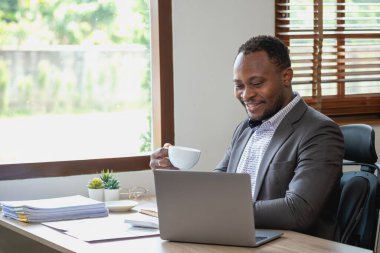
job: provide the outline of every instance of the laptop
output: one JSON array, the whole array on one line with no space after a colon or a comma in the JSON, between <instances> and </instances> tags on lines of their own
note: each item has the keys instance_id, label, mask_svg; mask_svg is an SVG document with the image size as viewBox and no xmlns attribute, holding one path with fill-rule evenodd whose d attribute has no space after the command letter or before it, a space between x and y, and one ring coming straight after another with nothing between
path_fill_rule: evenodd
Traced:
<instances>
[{"instance_id":1,"label":"laptop","mask_svg":"<svg viewBox=\"0 0 380 253\"><path fill-rule=\"evenodd\" d=\"M154 170L154 175L160 234L161 239L172 241L212 244L254 247L259 246L274 239L279 238L282 234L280 231L270 230L255 229L251 191L251 186L249 174L190 171L164 170Z\"/></svg>"}]
</instances>

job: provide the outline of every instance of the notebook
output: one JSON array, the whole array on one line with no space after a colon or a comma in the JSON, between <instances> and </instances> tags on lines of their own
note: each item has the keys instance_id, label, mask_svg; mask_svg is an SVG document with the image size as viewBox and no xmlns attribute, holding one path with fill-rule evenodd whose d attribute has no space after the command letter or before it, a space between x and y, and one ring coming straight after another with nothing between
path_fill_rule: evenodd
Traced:
<instances>
[{"instance_id":1,"label":"notebook","mask_svg":"<svg viewBox=\"0 0 380 253\"><path fill-rule=\"evenodd\" d=\"M154 170L155 187L159 221L160 235L162 239L172 241L213 244L256 247L281 236L281 231L255 229L251 191L250 178L248 174L208 172L190 171L160 170Z\"/></svg>"}]
</instances>

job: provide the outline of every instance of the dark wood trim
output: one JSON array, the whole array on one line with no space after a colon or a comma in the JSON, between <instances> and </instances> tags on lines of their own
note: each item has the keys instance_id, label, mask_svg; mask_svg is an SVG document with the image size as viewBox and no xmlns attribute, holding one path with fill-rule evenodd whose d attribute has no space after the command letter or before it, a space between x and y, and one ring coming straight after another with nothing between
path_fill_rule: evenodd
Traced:
<instances>
[{"instance_id":1,"label":"dark wood trim","mask_svg":"<svg viewBox=\"0 0 380 253\"><path fill-rule=\"evenodd\" d=\"M331 117L336 123L340 125L351 124L366 124L374 126L380 126L380 118L374 118L370 116L364 117L363 116L365 115L357 115L359 116L351 117Z\"/></svg>"},{"instance_id":2,"label":"dark wood trim","mask_svg":"<svg viewBox=\"0 0 380 253\"><path fill-rule=\"evenodd\" d=\"M337 117L341 116L348 117L346 116L352 117L357 116L361 114L373 117L380 119L380 114L379 110L380 106L380 98L379 94L365 94L361 95L347 95L342 98L338 96L323 96L321 100L319 100L309 97L304 97L304 100L311 106L315 108L320 108L320 111L329 116L333 117Z\"/></svg>"},{"instance_id":3,"label":"dark wood trim","mask_svg":"<svg viewBox=\"0 0 380 253\"><path fill-rule=\"evenodd\" d=\"M161 146L166 142L174 144L174 102L173 79L173 62L172 29L172 15L171 0L151 0L152 37L152 68L161 70L152 73L153 89L153 133L154 139L153 143L155 148Z\"/></svg>"},{"instance_id":4,"label":"dark wood trim","mask_svg":"<svg viewBox=\"0 0 380 253\"><path fill-rule=\"evenodd\" d=\"M174 143L174 111L173 107L174 103L173 92L173 69L172 36L172 17L171 0L151 0L152 30L152 78L153 92L152 96L153 112L153 123L154 147L159 146L166 142ZM7 180L33 178L48 177L55 177L97 173L104 169L109 169L115 172L145 170L149 169L149 155L140 155L135 156L116 158L67 161L44 162L38 163L8 164L0 164L0 180Z\"/></svg>"},{"instance_id":5,"label":"dark wood trim","mask_svg":"<svg viewBox=\"0 0 380 253\"><path fill-rule=\"evenodd\" d=\"M145 156L141 156L118 158L97 159L89 160L62 161L52 162L32 163L10 164L5 164L0 166L0 170L1 180L23 179L30 178L48 177L67 176L82 174L92 174L99 173L103 169L109 169L115 172L145 170L149 162L150 157L146 155Z\"/></svg>"},{"instance_id":6,"label":"dark wood trim","mask_svg":"<svg viewBox=\"0 0 380 253\"><path fill-rule=\"evenodd\" d=\"M174 144L174 93L173 86L174 88L173 79L173 53L172 30L172 13L171 0L159 0L160 4L159 5L159 20L160 34L159 38L160 48L160 62L161 70L164 68L167 71L160 71L161 75L160 83L161 91L161 109L162 107L161 115L165 115L164 120L160 122L162 130L161 131L161 146L167 142Z\"/></svg>"},{"instance_id":7,"label":"dark wood trim","mask_svg":"<svg viewBox=\"0 0 380 253\"><path fill-rule=\"evenodd\" d=\"M337 60L337 74L336 76L339 81L337 83L337 92L338 96L343 97L344 97L345 93L345 82L344 80L346 76L346 70L345 66L346 62L345 63L346 53L345 41L344 37L338 35L338 39L336 40L337 46L336 58ZM336 6L338 12L337 15L338 19L337 20L337 26L338 24L337 30L341 32L345 30L344 26L345 22L344 17L345 19L346 13L343 11L345 10L345 6L344 4L346 0L337 0L337 4L340 4Z\"/></svg>"}]
</instances>

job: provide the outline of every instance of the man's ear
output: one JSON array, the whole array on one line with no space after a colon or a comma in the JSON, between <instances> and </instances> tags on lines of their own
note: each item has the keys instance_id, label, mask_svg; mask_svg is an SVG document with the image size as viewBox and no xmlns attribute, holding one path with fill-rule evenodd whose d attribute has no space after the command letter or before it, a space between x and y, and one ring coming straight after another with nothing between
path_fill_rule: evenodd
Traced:
<instances>
[{"instance_id":1,"label":"man's ear","mask_svg":"<svg viewBox=\"0 0 380 253\"><path fill-rule=\"evenodd\" d=\"M293 76L293 71L291 67L289 67L284 70L283 71L282 80L283 78L283 83L286 87L290 87L291 85L292 80Z\"/></svg>"}]
</instances>

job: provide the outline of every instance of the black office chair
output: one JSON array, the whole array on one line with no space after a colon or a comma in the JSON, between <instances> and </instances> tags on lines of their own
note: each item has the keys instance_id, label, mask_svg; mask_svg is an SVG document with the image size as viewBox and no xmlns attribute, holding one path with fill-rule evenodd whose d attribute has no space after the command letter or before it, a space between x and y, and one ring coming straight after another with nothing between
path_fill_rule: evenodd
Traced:
<instances>
[{"instance_id":1,"label":"black office chair","mask_svg":"<svg viewBox=\"0 0 380 253\"><path fill-rule=\"evenodd\" d=\"M374 142L375 142L375 132L371 126L363 124L342 125L341 128L344 138L344 142L345 152L343 166L354 165L360 166L360 171L354 171L344 172L340 184L340 200L337 215L338 226L337 229L337 241L348 244L373 250L376 238L379 203L378 184L379 186L379 168L376 164L377 158Z\"/></svg>"}]
</instances>

